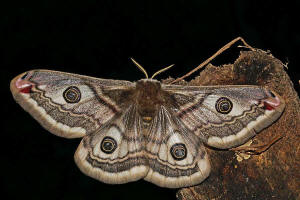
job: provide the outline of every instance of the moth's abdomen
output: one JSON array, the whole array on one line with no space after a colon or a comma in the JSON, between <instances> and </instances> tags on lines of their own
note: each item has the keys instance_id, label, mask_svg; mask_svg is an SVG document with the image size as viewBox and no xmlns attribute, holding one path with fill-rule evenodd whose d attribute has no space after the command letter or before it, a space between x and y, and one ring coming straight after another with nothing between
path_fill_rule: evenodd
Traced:
<instances>
[{"instance_id":1,"label":"moth's abdomen","mask_svg":"<svg viewBox=\"0 0 300 200\"><path fill-rule=\"evenodd\" d=\"M148 79L144 79L137 82L136 85L135 95L133 101L137 105L138 111L138 112L144 121L148 123L152 120L157 113L160 108L160 106L164 104L165 100L164 92L162 91L160 82L159 82L155 80Z\"/></svg>"}]
</instances>

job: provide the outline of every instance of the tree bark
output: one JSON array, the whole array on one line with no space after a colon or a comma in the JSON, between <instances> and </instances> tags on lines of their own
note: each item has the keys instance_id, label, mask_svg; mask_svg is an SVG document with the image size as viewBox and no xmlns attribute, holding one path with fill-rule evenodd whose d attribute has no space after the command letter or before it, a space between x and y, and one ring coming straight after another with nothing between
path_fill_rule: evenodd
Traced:
<instances>
[{"instance_id":1,"label":"tree bark","mask_svg":"<svg viewBox=\"0 0 300 200\"><path fill-rule=\"evenodd\" d=\"M267 86L275 91L284 98L286 105L285 110L280 118L273 124L261 132L252 139L252 145L259 144L265 144L271 141L274 137L282 135L283 138L271 146L268 150L261 154L257 155L240 155L235 151L218 150L207 148L208 154L210 155L212 170L210 176L203 182L199 185L193 187L180 189L177 193L177 199L182 200L198 199L205 200L220 199L225 200L284 199L300 199L300 161L299 150L300 122L300 101L291 81L284 70L285 66L282 62L275 58L270 54L261 50L254 50L250 51L242 51L238 59L232 64L216 67L210 64L203 70L197 78L186 84L193 85L237 85L262 85Z\"/></svg>"}]
</instances>

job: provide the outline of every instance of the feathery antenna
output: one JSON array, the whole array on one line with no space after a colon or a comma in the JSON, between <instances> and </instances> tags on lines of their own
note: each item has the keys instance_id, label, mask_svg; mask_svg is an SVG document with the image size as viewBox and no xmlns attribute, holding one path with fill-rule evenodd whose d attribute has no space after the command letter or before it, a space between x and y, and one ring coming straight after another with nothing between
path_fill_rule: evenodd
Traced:
<instances>
[{"instance_id":1,"label":"feathery antenna","mask_svg":"<svg viewBox=\"0 0 300 200\"><path fill-rule=\"evenodd\" d=\"M152 79L157 75L167 70L173 66L175 65L173 64L171 65L166 67L154 73L151 78Z\"/></svg>"},{"instance_id":2,"label":"feathery antenna","mask_svg":"<svg viewBox=\"0 0 300 200\"><path fill-rule=\"evenodd\" d=\"M144 73L147 79L149 78L149 77L145 69L138 63L132 58L130 58L135 65Z\"/></svg>"},{"instance_id":3,"label":"feathery antenna","mask_svg":"<svg viewBox=\"0 0 300 200\"><path fill-rule=\"evenodd\" d=\"M149 77L145 69L135 60L131 57L132 58L130 58L135 65L144 73L147 79L149 78ZM173 66L175 65L173 64L171 65L166 67L154 73L151 77L152 80L156 75L157 75L167 70Z\"/></svg>"}]
</instances>

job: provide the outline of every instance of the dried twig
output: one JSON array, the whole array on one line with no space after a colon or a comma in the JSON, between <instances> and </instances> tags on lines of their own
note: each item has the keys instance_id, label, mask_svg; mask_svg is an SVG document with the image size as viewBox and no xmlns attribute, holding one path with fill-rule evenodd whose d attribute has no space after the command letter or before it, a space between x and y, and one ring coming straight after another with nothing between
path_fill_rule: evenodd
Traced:
<instances>
[{"instance_id":1,"label":"dried twig","mask_svg":"<svg viewBox=\"0 0 300 200\"><path fill-rule=\"evenodd\" d=\"M178 78L170 83L171 84L173 84L180 81L189 76L198 70L202 68L206 65L216 57L229 48L238 41L240 41L246 46L243 46L252 50L254 50L255 49L248 44L246 42L242 37L238 37L228 43L217 51L216 53L209 58L203 62L197 67L183 76L179 78Z\"/></svg>"}]
</instances>

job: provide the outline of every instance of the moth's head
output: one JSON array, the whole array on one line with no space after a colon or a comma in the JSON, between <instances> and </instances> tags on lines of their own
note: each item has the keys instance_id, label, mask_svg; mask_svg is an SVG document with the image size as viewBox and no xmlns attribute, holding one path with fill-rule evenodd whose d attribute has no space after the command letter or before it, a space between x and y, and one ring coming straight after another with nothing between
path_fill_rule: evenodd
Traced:
<instances>
[{"instance_id":1,"label":"moth's head","mask_svg":"<svg viewBox=\"0 0 300 200\"><path fill-rule=\"evenodd\" d=\"M146 94L154 94L160 91L161 89L161 84L158 80L152 79L142 79L136 82L136 87L137 91L139 91Z\"/></svg>"},{"instance_id":2,"label":"moth's head","mask_svg":"<svg viewBox=\"0 0 300 200\"><path fill-rule=\"evenodd\" d=\"M13 94L16 93L30 93L32 88L35 84L31 81L30 80L33 74L33 71L27 71L29 72L25 72L17 76L12 80L10 84L10 88Z\"/></svg>"}]
</instances>

